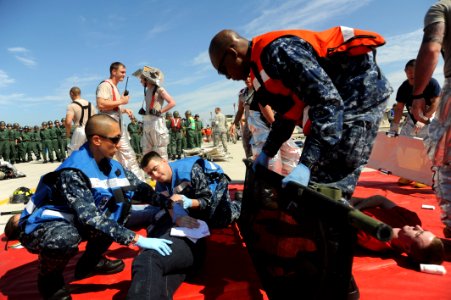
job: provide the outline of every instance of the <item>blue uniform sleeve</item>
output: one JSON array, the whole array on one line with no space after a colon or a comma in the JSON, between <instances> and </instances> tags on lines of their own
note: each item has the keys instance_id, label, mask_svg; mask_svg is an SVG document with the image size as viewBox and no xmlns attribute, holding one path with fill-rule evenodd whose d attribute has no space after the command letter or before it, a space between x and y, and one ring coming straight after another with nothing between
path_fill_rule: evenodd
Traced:
<instances>
[{"instance_id":1,"label":"blue uniform sleeve","mask_svg":"<svg viewBox=\"0 0 451 300\"><path fill-rule=\"evenodd\" d=\"M312 122L311 129L309 137L311 140L309 144L304 146L303 154L311 152L308 157L313 158L320 155L312 155L322 149L326 149L334 145L340 140L342 132L344 104L342 99L338 91L325 69L321 66L317 56L310 44L297 37L284 37L276 40L269 45L264 51L261 58L262 64L268 75L272 78L281 80L285 86L291 90L302 100L309 106L309 117ZM282 132L271 134L278 135L285 136Z\"/></svg>"},{"instance_id":2,"label":"blue uniform sleeve","mask_svg":"<svg viewBox=\"0 0 451 300\"><path fill-rule=\"evenodd\" d=\"M195 163L192 169L191 174L191 182L193 187L192 192L193 190L193 195L186 195L187 197L199 200L200 206L200 210L204 210L212 201L212 193L210 189L208 180L204 172L202 167L197 163Z\"/></svg>"},{"instance_id":3,"label":"blue uniform sleeve","mask_svg":"<svg viewBox=\"0 0 451 300\"><path fill-rule=\"evenodd\" d=\"M55 186L57 191L60 191L61 195L67 202L69 206L74 212L78 222L85 226L91 227L111 237L114 241L127 246L133 239L136 233L120 225L114 220L109 219L100 212L96 205L92 194L81 172L74 170L64 170L60 173Z\"/></svg>"}]
</instances>

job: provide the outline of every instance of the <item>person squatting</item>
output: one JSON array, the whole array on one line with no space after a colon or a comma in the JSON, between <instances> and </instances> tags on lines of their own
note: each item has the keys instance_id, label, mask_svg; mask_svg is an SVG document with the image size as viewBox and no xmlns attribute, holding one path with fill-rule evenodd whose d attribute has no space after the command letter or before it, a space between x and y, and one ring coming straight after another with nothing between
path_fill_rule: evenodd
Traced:
<instances>
[{"instance_id":1,"label":"person squatting","mask_svg":"<svg viewBox=\"0 0 451 300\"><path fill-rule=\"evenodd\" d=\"M38 289L43 298L71 299L70 293L64 286L63 272L70 258L78 252L78 246L83 239L87 240L86 250L78 261L75 270L75 279L81 279L97 274L111 274L119 272L124 268L124 262L120 260L110 260L103 256L113 241L125 245L136 245L141 248L154 249L161 255L169 255L172 251L169 245L173 242L163 239L143 237L121 225L125 220L127 213L127 204L134 198L149 201L155 205L154 213L160 211L160 201L151 187L137 178L133 173L125 169L116 161L112 159L118 150L121 133L118 121L107 115L102 114L91 117L84 128L88 142L76 151L53 172L47 174L42 177L35 193L22 213L19 222L21 243L30 252L39 255Z\"/></svg>"}]
</instances>

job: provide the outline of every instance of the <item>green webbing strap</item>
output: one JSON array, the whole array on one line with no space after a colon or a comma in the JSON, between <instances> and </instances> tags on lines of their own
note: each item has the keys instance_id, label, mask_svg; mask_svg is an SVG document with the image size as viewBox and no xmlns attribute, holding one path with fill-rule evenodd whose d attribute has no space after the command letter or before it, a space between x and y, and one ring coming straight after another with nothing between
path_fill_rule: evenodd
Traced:
<instances>
[{"instance_id":1,"label":"green webbing strap","mask_svg":"<svg viewBox=\"0 0 451 300\"><path fill-rule=\"evenodd\" d=\"M340 189L324 185L324 184L313 183L308 186L311 188L319 193L320 193L334 200L341 200L342 198L342 192Z\"/></svg>"}]
</instances>

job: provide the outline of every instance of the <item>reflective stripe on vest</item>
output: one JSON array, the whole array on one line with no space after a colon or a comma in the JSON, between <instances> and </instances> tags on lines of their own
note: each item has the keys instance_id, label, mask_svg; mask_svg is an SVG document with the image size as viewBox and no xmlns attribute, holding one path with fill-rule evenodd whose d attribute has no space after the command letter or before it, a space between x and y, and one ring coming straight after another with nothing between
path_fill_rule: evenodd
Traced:
<instances>
[{"instance_id":1,"label":"reflective stripe on vest","mask_svg":"<svg viewBox=\"0 0 451 300\"><path fill-rule=\"evenodd\" d=\"M305 134L308 134L311 123L306 117L308 109L303 101L299 98L279 80L271 78L263 68L260 60L263 49L269 44L280 37L289 36L296 36L308 42L314 49L318 56L328 58L340 53L344 53L350 56L362 55L368 53L376 48L385 44L384 38L377 33L343 26L337 26L321 32L317 32L305 30L294 30L274 31L255 37L252 42L252 47L251 62L255 63L258 69L259 75L267 91L273 94L279 94L285 96L290 96L294 102L293 106L281 116L286 119L291 120L302 126ZM261 84L251 67L250 77L256 92L261 88Z\"/></svg>"}]
</instances>

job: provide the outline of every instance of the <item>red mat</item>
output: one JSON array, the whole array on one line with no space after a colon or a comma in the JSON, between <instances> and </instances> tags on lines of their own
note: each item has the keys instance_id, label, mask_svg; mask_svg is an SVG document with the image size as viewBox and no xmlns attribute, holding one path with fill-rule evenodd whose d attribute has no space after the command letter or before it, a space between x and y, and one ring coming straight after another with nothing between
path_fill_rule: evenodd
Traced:
<instances>
[{"instance_id":1,"label":"red mat","mask_svg":"<svg viewBox=\"0 0 451 300\"><path fill-rule=\"evenodd\" d=\"M369 252L361 253L354 257L353 273L360 290L362 300L369 299L373 300L377 299L386 300L390 299L403 300L423 299L446 300L451 300L451 262L443 262L448 274L444 275L435 275L423 273L409 268L404 257L371 257ZM422 221L423 228L431 231L439 237L443 239L443 226L440 220L440 211L434 194L431 188L414 188L410 186L400 186L396 183L399 177L382 174L378 172L364 172L361 177L354 196L361 197L377 194L385 196L399 205L416 212ZM437 209L433 210L421 209L422 204L434 205Z\"/></svg>"},{"instance_id":2,"label":"red mat","mask_svg":"<svg viewBox=\"0 0 451 300\"><path fill-rule=\"evenodd\" d=\"M177 291L174 299L267 299L256 274L249 256L236 228L231 227L224 230L214 230L208 242L207 262L203 274L190 283L184 283ZM362 300L371 299L400 299L418 299L451 300L451 275L434 275L422 273L408 268L404 258L380 257L361 252L355 257L353 273L359 287ZM378 172L364 172L361 177L354 196L361 197L377 194L383 195L400 205L417 212L423 223L423 227L442 237L443 226L439 219L440 212L431 188L399 187L396 182L399 177L382 174ZM98 276L78 281L72 281L75 263L80 254L71 260L64 274L73 294L73 299L124 299L130 283L132 258L137 254L136 250L114 244L106 255L113 258L121 258L125 260L126 266L125 270L119 274L104 276ZM30 254L24 249L11 249L5 252L3 236L0 242L0 299L39 299L36 284L37 256ZM436 205L436 210L421 210L422 204ZM451 262L444 262L445 268L451 273ZM232 190L242 186L231 186ZM84 242L79 249L84 250Z\"/></svg>"}]
</instances>

